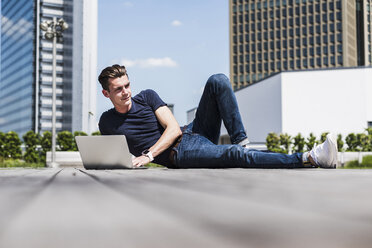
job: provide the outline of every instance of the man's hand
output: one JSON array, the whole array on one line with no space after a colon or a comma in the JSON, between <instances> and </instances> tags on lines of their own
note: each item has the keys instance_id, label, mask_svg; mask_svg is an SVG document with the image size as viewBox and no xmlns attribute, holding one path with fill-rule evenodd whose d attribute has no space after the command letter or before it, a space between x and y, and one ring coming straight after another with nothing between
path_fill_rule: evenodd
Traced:
<instances>
[{"instance_id":1,"label":"man's hand","mask_svg":"<svg viewBox=\"0 0 372 248\"><path fill-rule=\"evenodd\" d=\"M134 167L138 167L143 166L149 163L150 163L150 158L146 157L148 156L141 155L141 156L133 158L132 161Z\"/></svg>"}]
</instances>

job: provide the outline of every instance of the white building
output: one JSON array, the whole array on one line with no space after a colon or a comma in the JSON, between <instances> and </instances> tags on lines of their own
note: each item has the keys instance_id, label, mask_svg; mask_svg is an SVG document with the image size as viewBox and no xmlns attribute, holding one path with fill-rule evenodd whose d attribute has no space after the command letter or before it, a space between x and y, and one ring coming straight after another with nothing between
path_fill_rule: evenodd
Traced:
<instances>
[{"instance_id":1,"label":"white building","mask_svg":"<svg viewBox=\"0 0 372 248\"><path fill-rule=\"evenodd\" d=\"M287 133L293 136L299 133L307 137L312 131L318 138L322 132L333 132L345 136L352 132L363 132L365 128L372 126L372 67L366 67L353 68L327 69L300 71L282 72L260 81L236 92L236 95L242 118L249 140L254 143L264 143L269 132L281 133ZM222 136L227 135L227 131L223 129Z\"/></svg>"}]
</instances>

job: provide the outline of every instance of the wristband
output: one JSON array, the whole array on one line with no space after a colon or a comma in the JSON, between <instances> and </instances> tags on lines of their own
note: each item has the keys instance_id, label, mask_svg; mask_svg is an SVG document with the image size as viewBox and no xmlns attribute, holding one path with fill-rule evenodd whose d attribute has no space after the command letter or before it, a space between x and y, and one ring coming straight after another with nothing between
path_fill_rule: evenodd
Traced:
<instances>
[{"instance_id":1,"label":"wristband","mask_svg":"<svg viewBox=\"0 0 372 248\"><path fill-rule=\"evenodd\" d=\"M147 149L143 151L142 154L143 155L149 158L151 163L154 159L154 158L151 151L148 149Z\"/></svg>"}]
</instances>

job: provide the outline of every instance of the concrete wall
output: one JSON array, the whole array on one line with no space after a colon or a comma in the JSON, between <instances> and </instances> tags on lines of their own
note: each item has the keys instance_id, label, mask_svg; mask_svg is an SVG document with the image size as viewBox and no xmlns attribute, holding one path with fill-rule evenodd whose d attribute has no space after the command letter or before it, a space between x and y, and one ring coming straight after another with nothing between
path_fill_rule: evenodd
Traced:
<instances>
[{"instance_id":1,"label":"concrete wall","mask_svg":"<svg viewBox=\"0 0 372 248\"><path fill-rule=\"evenodd\" d=\"M269 132L296 134L300 133L306 136L311 132L318 136L323 132L330 132L341 133L343 137L352 132L363 132L368 122L372 122L372 68L320 70L289 72L280 73L236 92L236 95L244 124L251 142L265 142L266 137ZM226 130L222 128L222 135L226 135Z\"/></svg>"},{"instance_id":2,"label":"concrete wall","mask_svg":"<svg viewBox=\"0 0 372 248\"><path fill-rule=\"evenodd\" d=\"M251 142L263 142L262 137L266 137L268 132L280 132L282 129L282 113L281 90L281 73L266 80L236 92L236 95L240 110L243 122L245 126L248 137Z\"/></svg>"}]
</instances>

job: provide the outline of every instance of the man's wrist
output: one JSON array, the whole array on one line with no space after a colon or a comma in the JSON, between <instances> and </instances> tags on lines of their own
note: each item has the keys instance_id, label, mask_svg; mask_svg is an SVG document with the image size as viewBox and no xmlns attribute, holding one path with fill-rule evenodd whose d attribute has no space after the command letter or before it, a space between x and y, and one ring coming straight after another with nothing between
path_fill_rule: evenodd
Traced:
<instances>
[{"instance_id":1,"label":"man's wrist","mask_svg":"<svg viewBox=\"0 0 372 248\"><path fill-rule=\"evenodd\" d=\"M151 151L148 149L147 149L143 151L142 154L144 156L148 157L151 163L154 159L154 158Z\"/></svg>"}]
</instances>

